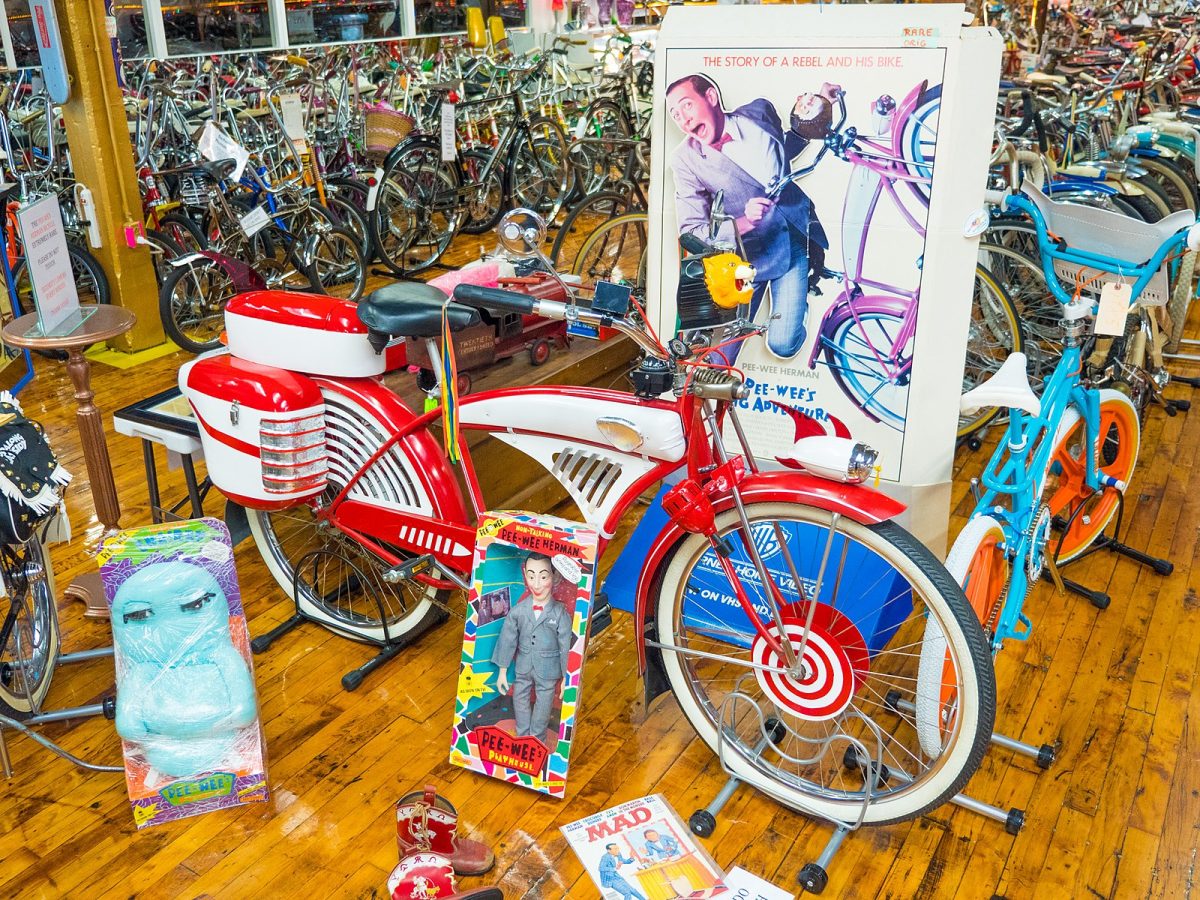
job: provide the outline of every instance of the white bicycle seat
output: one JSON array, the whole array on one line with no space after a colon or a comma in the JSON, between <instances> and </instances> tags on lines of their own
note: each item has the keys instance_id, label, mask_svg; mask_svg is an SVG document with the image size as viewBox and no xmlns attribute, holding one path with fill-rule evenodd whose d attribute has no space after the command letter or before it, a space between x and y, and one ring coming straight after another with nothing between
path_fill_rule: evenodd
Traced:
<instances>
[{"instance_id":1,"label":"white bicycle seat","mask_svg":"<svg viewBox=\"0 0 1200 900\"><path fill-rule=\"evenodd\" d=\"M1114 211L1073 203L1053 201L1030 183L1022 185L1022 191L1039 209L1049 230L1062 239L1072 248L1138 264L1148 261L1166 240L1181 230L1196 223L1196 214L1188 209L1175 212L1154 223L1145 222Z\"/></svg>"},{"instance_id":2,"label":"white bicycle seat","mask_svg":"<svg viewBox=\"0 0 1200 900\"><path fill-rule=\"evenodd\" d=\"M981 384L961 396L960 409L964 415L972 415L983 408L992 407L1018 408L1034 416L1040 415L1040 400L1030 387L1027 374L1027 359L1024 353L1016 352L1009 356L998 371Z\"/></svg>"}]
</instances>

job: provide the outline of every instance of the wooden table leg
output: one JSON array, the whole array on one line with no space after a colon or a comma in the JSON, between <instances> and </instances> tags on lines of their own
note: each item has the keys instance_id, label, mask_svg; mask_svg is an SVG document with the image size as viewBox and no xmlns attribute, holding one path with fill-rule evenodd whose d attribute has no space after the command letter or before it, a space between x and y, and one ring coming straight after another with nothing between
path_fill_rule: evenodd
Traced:
<instances>
[{"instance_id":1,"label":"wooden table leg","mask_svg":"<svg viewBox=\"0 0 1200 900\"><path fill-rule=\"evenodd\" d=\"M66 367L75 390L75 398L77 402L77 427L80 435L96 513L106 532L119 527L120 509L104 433L102 415L94 403L94 393L90 386L90 364L79 348L71 348Z\"/></svg>"}]
</instances>

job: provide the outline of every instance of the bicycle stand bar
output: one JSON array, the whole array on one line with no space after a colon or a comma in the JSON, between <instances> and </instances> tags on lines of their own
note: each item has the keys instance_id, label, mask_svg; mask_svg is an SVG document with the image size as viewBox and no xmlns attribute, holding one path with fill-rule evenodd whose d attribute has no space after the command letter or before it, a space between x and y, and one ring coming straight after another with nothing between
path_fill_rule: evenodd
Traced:
<instances>
[{"instance_id":1,"label":"bicycle stand bar","mask_svg":"<svg viewBox=\"0 0 1200 900\"><path fill-rule=\"evenodd\" d=\"M4 733L4 727L0 724L0 768L3 772L6 779L11 779L13 776L13 772Z\"/></svg>"},{"instance_id":2,"label":"bicycle stand bar","mask_svg":"<svg viewBox=\"0 0 1200 900\"><path fill-rule=\"evenodd\" d=\"M1171 373L1171 383L1176 383L1195 388L1200 387L1200 377L1182 376ZM1195 358L1200 362L1200 357Z\"/></svg>"},{"instance_id":3,"label":"bicycle stand bar","mask_svg":"<svg viewBox=\"0 0 1200 900\"><path fill-rule=\"evenodd\" d=\"M1024 812L1016 807L1006 810L960 793L950 798L950 803L1003 824L1008 834L1017 834L1024 825ZM912 778L899 769L887 767L882 776L888 780L894 779L906 784L911 782ZM854 754L859 766L862 766L861 758Z\"/></svg>"},{"instance_id":4,"label":"bicycle stand bar","mask_svg":"<svg viewBox=\"0 0 1200 900\"><path fill-rule=\"evenodd\" d=\"M53 711L39 714L24 720L23 724L30 726L62 721L77 718L101 715L106 715L106 708L104 703L96 704Z\"/></svg>"},{"instance_id":5,"label":"bicycle stand bar","mask_svg":"<svg viewBox=\"0 0 1200 900\"><path fill-rule=\"evenodd\" d=\"M1106 549L1129 558L1141 564L1152 567L1157 574L1165 576L1173 573L1174 567L1173 562L1140 551L1116 539L1105 536L1101 536L1095 543L1096 549Z\"/></svg>"},{"instance_id":6,"label":"bicycle stand bar","mask_svg":"<svg viewBox=\"0 0 1200 900\"><path fill-rule=\"evenodd\" d=\"M1061 580L1064 588L1086 599L1099 609L1106 609L1112 600L1107 593L1090 589L1079 583L1062 576L1060 571ZM1042 581L1053 583L1054 579L1049 571L1042 571Z\"/></svg>"},{"instance_id":7,"label":"bicycle stand bar","mask_svg":"<svg viewBox=\"0 0 1200 900\"><path fill-rule=\"evenodd\" d=\"M825 846L816 860L816 864L827 869L833 858L848 834L852 831L844 824L837 823Z\"/></svg>"},{"instance_id":8,"label":"bicycle stand bar","mask_svg":"<svg viewBox=\"0 0 1200 900\"><path fill-rule=\"evenodd\" d=\"M261 653L266 651L274 641L283 636L299 625L305 622L306 618L302 615L297 613L270 631L252 640L251 645L253 653Z\"/></svg>"},{"instance_id":9,"label":"bicycle stand bar","mask_svg":"<svg viewBox=\"0 0 1200 900\"><path fill-rule=\"evenodd\" d=\"M990 742L997 746L1034 759L1042 769L1049 768L1056 758L1056 753L1053 745L1043 744L1038 747L993 731L990 737ZM910 701L897 698L891 692L884 698L887 705L905 713L914 714L916 710L915 705Z\"/></svg>"},{"instance_id":10,"label":"bicycle stand bar","mask_svg":"<svg viewBox=\"0 0 1200 900\"><path fill-rule=\"evenodd\" d=\"M114 652L112 646L90 650L80 651L60 655L56 663L60 665L87 661L95 659L112 657Z\"/></svg>"},{"instance_id":11,"label":"bicycle stand bar","mask_svg":"<svg viewBox=\"0 0 1200 900\"><path fill-rule=\"evenodd\" d=\"M731 773L726 782L707 806L694 812L689 819L689 827L692 832L702 837L709 837L715 829L717 816L743 782ZM778 720L770 719L766 723L773 735L764 736L756 746L754 752L756 756L766 749L773 736L778 742L782 737L780 731L783 726Z\"/></svg>"}]
</instances>

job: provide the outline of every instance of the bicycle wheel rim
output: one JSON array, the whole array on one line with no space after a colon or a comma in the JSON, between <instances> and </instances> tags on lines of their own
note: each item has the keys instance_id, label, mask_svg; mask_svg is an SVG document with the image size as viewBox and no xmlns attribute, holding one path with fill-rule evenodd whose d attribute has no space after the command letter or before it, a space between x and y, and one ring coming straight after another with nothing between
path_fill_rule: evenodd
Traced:
<instances>
[{"instance_id":1,"label":"bicycle wheel rim","mask_svg":"<svg viewBox=\"0 0 1200 900\"><path fill-rule=\"evenodd\" d=\"M861 771L842 770L842 756L851 739L873 731L862 723L870 720L889 739L880 754L888 767L914 775L910 783L885 786L868 808L865 821L881 822L907 819L941 802L973 772L986 746L994 711L994 684L984 638L954 581L916 541L892 523L868 527L842 519L830 550L818 607L831 625L813 628L804 658L811 659L815 687L833 686L835 668L862 680L841 713L825 715L845 697L799 712L806 702L820 704L829 693L799 690L790 676L749 669L745 663L768 658L754 652L759 639L747 640L748 623L738 605L730 618L727 592L712 566L713 552L703 537L690 536L682 542L665 575L658 603L657 632L667 677L685 714L711 749L741 778L791 807L852 822L861 810L865 781ZM754 543L767 566L784 572L772 523L779 522L801 581L814 590L828 534L829 513L795 504L767 503L748 506ZM930 619L939 623L964 702L958 718L942 736L938 758L926 761L920 747L915 716L897 711L887 700L890 691L937 705L943 681L941 666L919 684L916 646ZM717 517L718 531L730 541L734 564L756 608L765 602L732 510ZM810 740L829 742L816 764L797 763L805 755L793 752ZM763 723L779 719L787 731L778 741L763 733ZM786 601L797 599L794 580L775 578ZM729 714L730 708L745 703L744 715ZM719 659L700 658L694 651L710 652ZM846 739L828 740L843 727ZM854 601L870 597L857 613ZM791 615L785 621L795 639ZM868 628L872 612L880 615ZM827 611L841 609L840 619Z\"/></svg>"},{"instance_id":2,"label":"bicycle wheel rim","mask_svg":"<svg viewBox=\"0 0 1200 900\"><path fill-rule=\"evenodd\" d=\"M644 213L630 213L612 219L598 227L582 244L571 267L572 274L579 276L583 286L593 288L598 281L616 281L637 278L642 269L647 247L648 216Z\"/></svg>"},{"instance_id":3,"label":"bicycle wheel rim","mask_svg":"<svg viewBox=\"0 0 1200 900\"><path fill-rule=\"evenodd\" d=\"M1108 389L1101 391L1099 428L1096 448L1085 447L1086 431L1083 418L1078 416L1057 434L1050 462L1050 473L1042 495L1050 497L1046 503L1059 526L1051 537L1051 549L1056 550L1058 563L1064 563L1082 554L1103 532L1120 506L1120 493L1117 488L1104 488L1097 492L1090 492L1085 483L1085 453L1095 452L1100 473L1125 484L1132 478L1140 446L1140 427L1136 411L1131 401L1118 391Z\"/></svg>"},{"instance_id":4,"label":"bicycle wheel rim","mask_svg":"<svg viewBox=\"0 0 1200 900\"><path fill-rule=\"evenodd\" d=\"M907 378L897 373L906 373L911 362L911 348L894 348L894 337L904 323L901 317L892 313L875 311L861 313L845 318L834 327L832 337L820 336L824 345L826 361L843 391L865 412L891 427L901 428L905 420L908 394Z\"/></svg>"},{"instance_id":5,"label":"bicycle wheel rim","mask_svg":"<svg viewBox=\"0 0 1200 900\"><path fill-rule=\"evenodd\" d=\"M3 631L7 636L0 648L0 711L19 720L27 718L38 710L48 691L59 653L60 639L53 587L48 572L44 548L38 540L34 539L17 550L11 546L3 551L6 557L17 552L24 553L24 558L6 566L10 604Z\"/></svg>"},{"instance_id":6,"label":"bicycle wheel rim","mask_svg":"<svg viewBox=\"0 0 1200 900\"><path fill-rule=\"evenodd\" d=\"M224 325L224 306L235 291L232 279L222 266L210 259L189 264L164 284L162 297L165 302L163 321L170 337L184 348L197 352L217 348Z\"/></svg>"}]
</instances>

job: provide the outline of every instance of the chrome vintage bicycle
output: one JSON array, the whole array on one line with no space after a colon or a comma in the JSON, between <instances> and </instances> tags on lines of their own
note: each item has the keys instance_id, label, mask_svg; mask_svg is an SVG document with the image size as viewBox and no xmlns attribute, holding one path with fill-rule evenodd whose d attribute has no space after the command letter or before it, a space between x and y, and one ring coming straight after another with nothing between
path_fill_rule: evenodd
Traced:
<instances>
[{"instance_id":1,"label":"chrome vintage bicycle","mask_svg":"<svg viewBox=\"0 0 1200 900\"><path fill-rule=\"evenodd\" d=\"M669 520L649 550L634 604L638 651L650 699L670 688L689 722L736 777L795 809L836 821L883 823L911 818L955 795L979 765L994 717L994 678L981 629L958 586L930 552L892 520L903 507L861 483L870 473L875 452L851 440L817 435L801 438L790 453L795 470L760 471L737 418L736 402L746 391L736 369L705 362L713 348L761 333L727 310L687 313L683 338L660 342L636 302L598 308L558 302L486 286L497 277L481 265L483 285L460 284L453 303L432 284L400 283L377 290L357 307L336 298L289 294L283 304L260 292L233 299L225 310L230 351L194 360L181 369L180 384L195 410L213 483L247 510L251 532L270 571L296 603L299 616L389 651L445 619L451 592L469 585L477 516L489 508L466 440L461 447L461 481L433 433L443 410L415 414L377 378L384 366L381 350L401 336L425 340L432 354L445 317L453 331L494 315L537 315L620 331L642 348L631 392L543 385L481 392L460 399L460 428L492 436L524 453L553 474L606 545L639 496L672 472L683 477L663 501ZM934 746L917 738L918 720L884 701L895 690L922 709L937 706L944 681L956 685L956 715L936 716ZM539 257L545 225L523 209L509 214L499 228L510 253ZM947 663L930 677L919 670L920 645L935 634ZM730 268L728 290L751 290L745 265ZM869 765L846 769L843 756L850 749ZM879 784L881 768L903 776Z\"/></svg>"}]
</instances>

